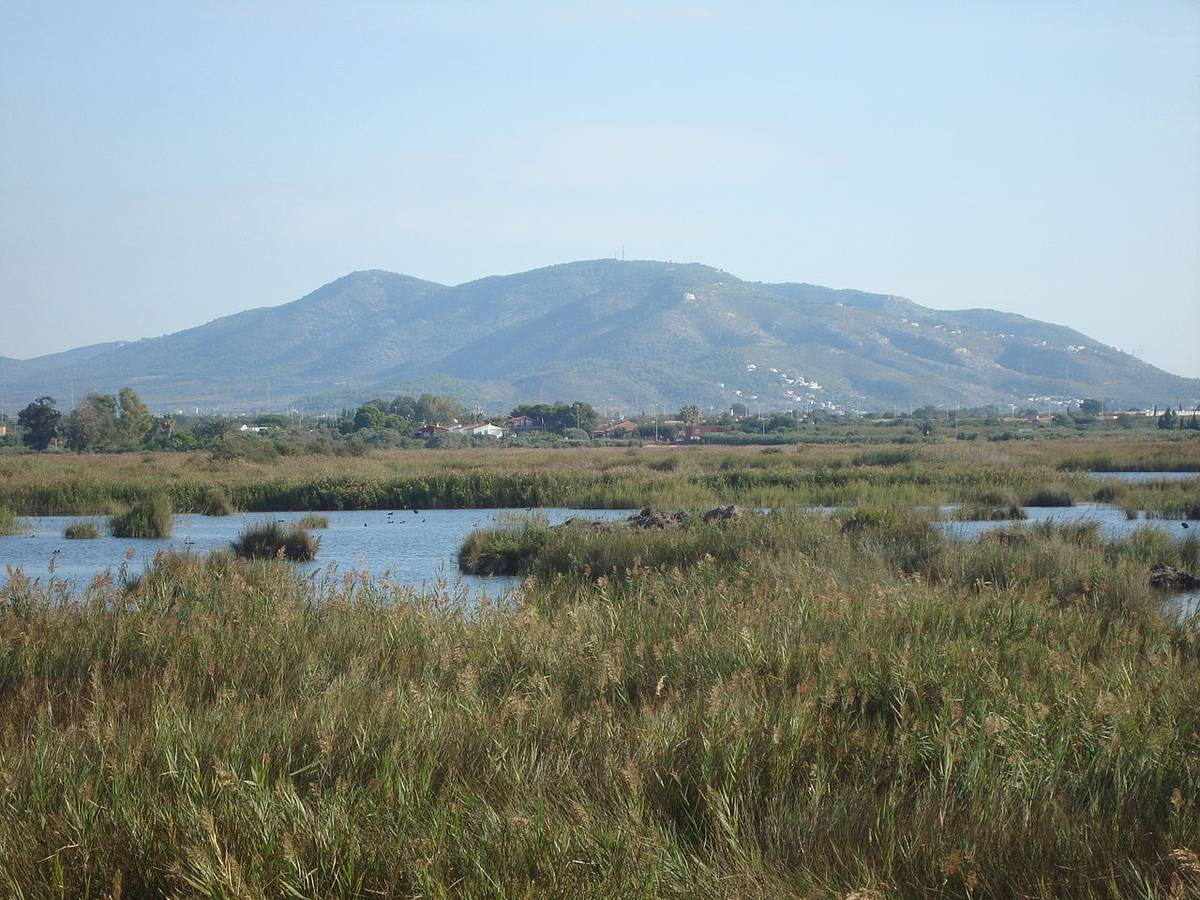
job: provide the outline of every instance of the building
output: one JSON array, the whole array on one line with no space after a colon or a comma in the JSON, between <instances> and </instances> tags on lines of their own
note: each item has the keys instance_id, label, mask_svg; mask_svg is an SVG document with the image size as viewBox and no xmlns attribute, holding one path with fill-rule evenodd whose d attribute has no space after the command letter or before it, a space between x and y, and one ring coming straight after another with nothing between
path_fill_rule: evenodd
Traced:
<instances>
[{"instance_id":1,"label":"building","mask_svg":"<svg viewBox=\"0 0 1200 900\"><path fill-rule=\"evenodd\" d=\"M523 415L510 418L506 421L506 427L510 430L517 434L532 432L541 430L539 423L531 417Z\"/></svg>"},{"instance_id":2,"label":"building","mask_svg":"<svg viewBox=\"0 0 1200 900\"><path fill-rule=\"evenodd\" d=\"M478 423L452 427L449 432L479 437L487 437L495 439L503 437L504 431L501 427L488 423Z\"/></svg>"},{"instance_id":3,"label":"building","mask_svg":"<svg viewBox=\"0 0 1200 900\"><path fill-rule=\"evenodd\" d=\"M723 433L729 432L729 427L722 425L715 425L696 424L692 425L686 425L681 440L686 441L697 442L701 441L704 435Z\"/></svg>"},{"instance_id":4,"label":"building","mask_svg":"<svg viewBox=\"0 0 1200 900\"><path fill-rule=\"evenodd\" d=\"M623 439L628 438L636 434L639 426L635 422L628 420L623 421L608 425L595 430L591 434L591 438L596 439L610 438Z\"/></svg>"}]
</instances>

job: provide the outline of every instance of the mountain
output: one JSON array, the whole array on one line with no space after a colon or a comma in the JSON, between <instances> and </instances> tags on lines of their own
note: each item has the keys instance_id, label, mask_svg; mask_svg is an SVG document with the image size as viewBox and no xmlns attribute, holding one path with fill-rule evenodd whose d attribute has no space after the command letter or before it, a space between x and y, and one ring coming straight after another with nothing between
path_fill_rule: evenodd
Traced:
<instances>
[{"instance_id":1,"label":"mountain","mask_svg":"<svg viewBox=\"0 0 1200 900\"><path fill-rule=\"evenodd\" d=\"M934 310L899 297L797 283L751 283L708 265L595 259L448 286L375 269L346 275L291 303L249 310L163 337L91 346L23 361L0 357L0 410L17 408L47 392L62 399L94 390L112 393L129 384L157 409L221 406L226 411L291 403L306 409L334 409L376 396L432 390L495 409L520 401L584 398L596 403L727 406L735 401L774 409L823 403L872 407L932 403L1029 405L1036 397L1096 397L1121 406L1200 399L1200 380L1175 376L1063 326L987 309Z\"/></svg>"}]
</instances>

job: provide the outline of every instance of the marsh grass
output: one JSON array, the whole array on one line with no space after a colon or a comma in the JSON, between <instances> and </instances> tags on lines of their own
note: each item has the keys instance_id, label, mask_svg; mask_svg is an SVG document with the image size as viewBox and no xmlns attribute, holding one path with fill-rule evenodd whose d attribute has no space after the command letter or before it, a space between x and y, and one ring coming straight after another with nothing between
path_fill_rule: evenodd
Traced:
<instances>
[{"instance_id":1,"label":"marsh grass","mask_svg":"<svg viewBox=\"0 0 1200 900\"><path fill-rule=\"evenodd\" d=\"M900 465L914 461L917 457L916 451L908 448L881 448L862 451L851 457L851 464L887 467Z\"/></svg>"},{"instance_id":2,"label":"marsh grass","mask_svg":"<svg viewBox=\"0 0 1200 900\"><path fill-rule=\"evenodd\" d=\"M67 524L64 529L64 538L75 540L86 539L98 539L102 533L100 528L95 522L89 521L74 521Z\"/></svg>"},{"instance_id":3,"label":"marsh grass","mask_svg":"<svg viewBox=\"0 0 1200 900\"><path fill-rule=\"evenodd\" d=\"M109 530L116 538L139 538L162 539L170 537L173 527L172 511L169 499L164 494L156 494L147 498L136 501L128 508L110 517L108 524Z\"/></svg>"},{"instance_id":4,"label":"marsh grass","mask_svg":"<svg viewBox=\"0 0 1200 900\"><path fill-rule=\"evenodd\" d=\"M1024 509L1016 503L1011 503L1005 506L976 503L966 503L959 506L953 513L954 518L961 521L991 521L1024 520L1028 517Z\"/></svg>"},{"instance_id":5,"label":"marsh grass","mask_svg":"<svg viewBox=\"0 0 1200 900\"><path fill-rule=\"evenodd\" d=\"M0 506L0 535L14 535L20 533L25 529L21 522L8 507Z\"/></svg>"},{"instance_id":6,"label":"marsh grass","mask_svg":"<svg viewBox=\"0 0 1200 900\"><path fill-rule=\"evenodd\" d=\"M327 516L317 513L309 513L297 520L296 525L305 529L314 530L327 529L331 523Z\"/></svg>"},{"instance_id":7,"label":"marsh grass","mask_svg":"<svg viewBox=\"0 0 1200 900\"><path fill-rule=\"evenodd\" d=\"M1074 498L1069 490L1052 488L1041 488L1026 496L1022 505L1029 507L1069 507L1074 505Z\"/></svg>"},{"instance_id":8,"label":"marsh grass","mask_svg":"<svg viewBox=\"0 0 1200 900\"><path fill-rule=\"evenodd\" d=\"M1200 629L1163 614L1144 577L1153 561L1195 566L1199 546L1147 530L1108 544L1092 528L1031 528L974 542L941 541L920 516L879 507L830 519L789 513L756 518L722 534L641 532L596 563L598 531L562 534L556 564L526 579L523 603L470 609L349 573L312 583L275 564L163 554L130 591L98 581L79 593L17 577L0 589L4 689L0 693L0 884L20 895L227 896L874 896L1164 897L1187 879L1200 828Z\"/></svg>"},{"instance_id":9,"label":"marsh grass","mask_svg":"<svg viewBox=\"0 0 1200 900\"><path fill-rule=\"evenodd\" d=\"M321 540L308 533L304 526L298 523L288 526L275 522L249 525L231 545L235 555L242 558L263 560L282 559L293 561L309 561L316 558Z\"/></svg>"},{"instance_id":10,"label":"marsh grass","mask_svg":"<svg viewBox=\"0 0 1200 900\"><path fill-rule=\"evenodd\" d=\"M682 447L663 450L608 448L563 450L481 449L457 451L399 451L344 458L301 456L272 461L214 459L206 454L154 454L149 465L135 455L38 455L0 457L0 503L21 515L105 515L161 492L178 512L268 511L565 506L601 508L705 508L733 502L757 507L937 504L968 502L989 491L1019 500L1044 488L1086 498L1102 487L1077 471L1057 468L1063 459L1095 452L1098 439L987 443L957 442L904 445L809 445L765 455L760 447ZM1115 440L1107 434L1103 446L1116 463L1145 456L1200 467L1200 440ZM1195 503L1200 485L1128 485L1122 502L1148 510L1168 507L1189 496Z\"/></svg>"}]
</instances>

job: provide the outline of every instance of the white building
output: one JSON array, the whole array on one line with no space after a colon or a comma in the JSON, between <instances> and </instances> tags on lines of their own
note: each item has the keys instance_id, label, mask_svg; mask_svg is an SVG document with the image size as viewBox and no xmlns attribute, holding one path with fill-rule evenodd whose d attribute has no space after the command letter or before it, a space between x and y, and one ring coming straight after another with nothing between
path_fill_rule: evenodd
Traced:
<instances>
[{"instance_id":1,"label":"white building","mask_svg":"<svg viewBox=\"0 0 1200 900\"><path fill-rule=\"evenodd\" d=\"M483 436L498 439L503 436L503 429L490 423L480 423L482 424L464 425L450 429L451 431L467 435L476 436Z\"/></svg>"}]
</instances>

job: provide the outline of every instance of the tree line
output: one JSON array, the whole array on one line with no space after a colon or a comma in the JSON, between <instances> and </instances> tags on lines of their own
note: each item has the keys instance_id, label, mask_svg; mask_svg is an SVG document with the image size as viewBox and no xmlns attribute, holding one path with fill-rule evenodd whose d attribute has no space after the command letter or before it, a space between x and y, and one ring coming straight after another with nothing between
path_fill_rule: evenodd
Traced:
<instances>
[{"instance_id":1,"label":"tree line","mask_svg":"<svg viewBox=\"0 0 1200 900\"><path fill-rule=\"evenodd\" d=\"M116 395L89 393L66 417L57 407L55 398L48 396L38 397L18 413L17 422L24 430L22 437L24 444L36 450L44 450L60 440L66 447L80 452L143 449L160 438L169 438L173 425L171 416L155 417L132 388L125 387Z\"/></svg>"}]
</instances>

